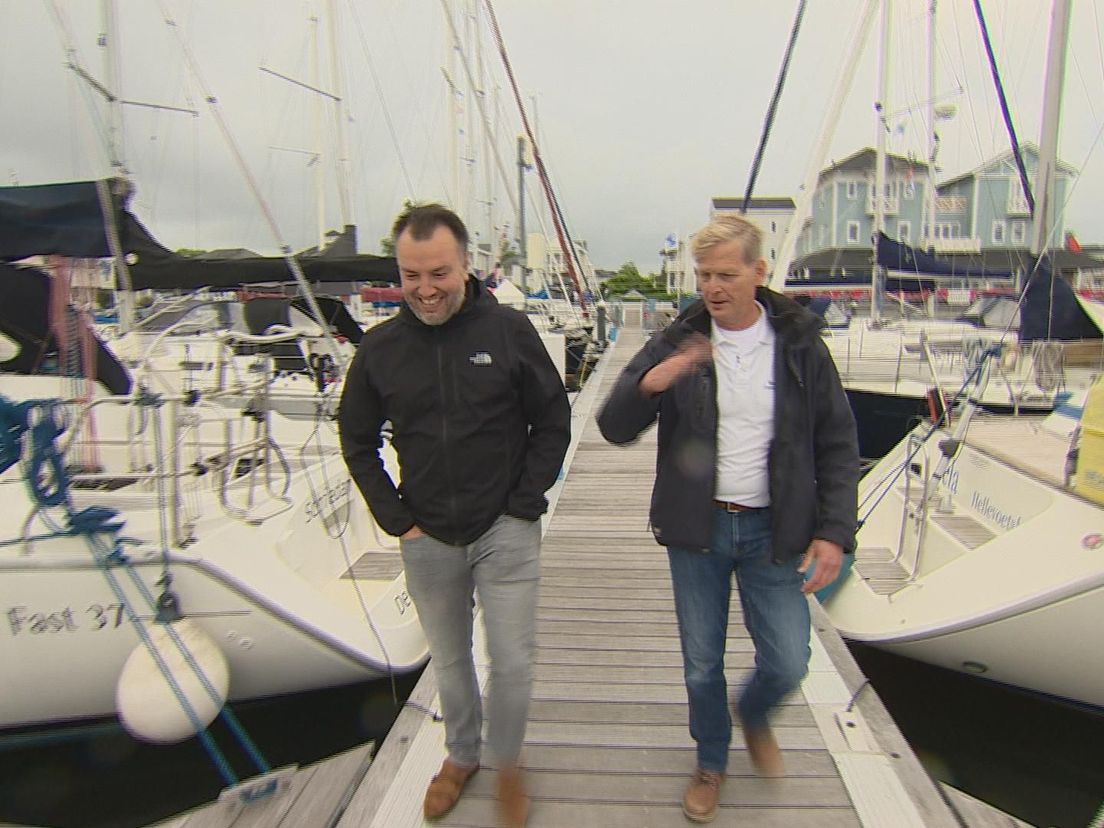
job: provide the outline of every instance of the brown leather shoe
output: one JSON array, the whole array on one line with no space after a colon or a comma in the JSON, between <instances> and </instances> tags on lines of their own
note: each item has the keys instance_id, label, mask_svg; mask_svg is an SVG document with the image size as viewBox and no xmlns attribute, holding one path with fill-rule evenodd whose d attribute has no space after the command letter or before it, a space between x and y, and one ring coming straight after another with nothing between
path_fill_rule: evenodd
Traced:
<instances>
[{"instance_id":1,"label":"brown leather shoe","mask_svg":"<svg viewBox=\"0 0 1104 828\"><path fill-rule=\"evenodd\" d=\"M438 774L432 778L425 795L423 810L426 819L437 819L449 812L456 804L463 788L469 779L479 768L478 764L468 767L462 766L445 759Z\"/></svg>"},{"instance_id":2,"label":"brown leather shoe","mask_svg":"<svg viewBox=\"0 0 1104 828\"><path fill-rule=\"evenodd\" d=\"M784 761L780 749L771 729L767 727L751 730L744 726L743 731L750 758L759 776L766 778L779 778L785 775Z\"/></svg>"},{"instance_id":3,"label":"brown leather shoe","mask_svg":"<svg viewBox=\"0 0 1104 828\"><path fill-rule=\"evenodd\" d=\"M500 769L498 776L497 796L499 813L503 825L507 828L522 828L526 825L530 803L530 799L526 793L522 770L516 766L510 766Z\"/></svg>"},{"instance_id":4,"label":"brown leather shoe","mask_svg":"<svg viewBox=\"0 0 1104 828\"><path fill-rule=\"evenodd\" d=\"M720 787L725 777L723 773L703 770L696 768L683 796L682 806L685 816L692 821L700 823L710 822L715 818L718 805Z\"/></svg>"}]
</instances>

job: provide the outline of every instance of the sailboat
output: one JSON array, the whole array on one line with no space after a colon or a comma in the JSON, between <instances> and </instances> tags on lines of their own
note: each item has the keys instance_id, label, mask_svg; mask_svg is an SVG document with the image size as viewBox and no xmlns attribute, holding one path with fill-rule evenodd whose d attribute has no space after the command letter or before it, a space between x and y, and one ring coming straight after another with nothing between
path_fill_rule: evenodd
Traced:
<instances>
[{"instance_id":1,"label":"sailboat","mask_svg":"<svg viewBox=\"0 0 1104 828\"><path fill-rule=\"evenodd\" d=\"M13 368L0 385L0 488L7 504L0 522L0 602L6 626L0 650L5 669L0 684L0 728L25 727L117 715L136 737L171 742L197 733L227 702L392 676L417 669L428 659L428 648L405 584L397 542L380 531L347 473L330 416L321 411L297 420L281 414L274 401L272 355L237 354L263 367L234 378L229 363L213 357L212 383L195 381L208 356L188 333L192 363L165 374L171 356L148 348L138 358L115 359L123 384L105 382L90 326L61 289L51 293L47 329L20 341ZM0 258L13 263L31 256L51 258L59 275L74 258L110 259L126 289L212 287L288 280L289 270L301 286L318 339L335 338L309 287L309 280L370 280L376 272L394 279L394 260L384 257L281 257L207 263L173 254L158 243L128 210L129 183L116 177L5 190L1 197ZM252 335L256 347L305 334L294 324ZM29 272L13 264L0 270L8 289ZM389 472L399 479L394 454L385 441L381 453ZM197 686L204 713L199 717L189 688ZM26 320L7 318L11 332Z\"/></svg>"},{"instance_id":2,"label":"sailboat","mask_svg":"<svg viewBox=\"0 0 1104 828\"><path fill-rule=\"evenodd\" d=\"M1047 414L1072 391L1087 389L1104 368L1104 331L1084 301L1063 281L1037 275L1028 288L1040 301L1018 302L1007 296L981 296L955 320L901 318L890 321L855 320L846 328L829 330L825 338L839 371L859 428L861 456L872 461L882 457L922 420L962 403L981 354L995 343L1007 342L1000 359L994 362L990 381L977 400L984 410L999 414ZM879 263L893 266L906 257L914 263L914 276L938 275L945 262L879 235Z\"/></svg>"},{"instance_id":3,"label":"sailboat","mask_svg":"<svg viewBox=\"0 0 1104 828\"><path fill-rule=\"evenodd\" d=\"M826 169L818 168L856 59L853 53L827 117L820 144L807 175L771 280L775 289L800 292L803 278L785 282L798 236L818 230L822 239L844 233L840 211L849 211L848 242L857 244L871 226L873 269L865 252L853 246L834 251L846 261L846 279L832 283L870 297L870 317L852 316L849 325L832 327L825 333L857 420L861 455L869 461L884 455L922 419L955 404L985 345L1014 338L1023 323L1012 294L1015 272L1030 270L1034 260L1010 254L997 270L978 256L943 257L888 238L886 215L896 216L894 233L906 239L916 226L927 228L920 234L925 245L933 245L939 220L957 226L957 216L937 209L934 173L937 113L933 61L929 65L926 129L929 133L928 162L886 152L885 144L891 125L885 113L889 14L884 3L881 62L876 110L877 148L861 150ZM1101 329L1095 325L1071 330L1049 325L1047 335L1006 348L981 401L985 409L999 413L1048 412L1070 390L1083 389L1104 366ZM936 285L969 282L1006 290L1010 296L983 296L956 319L934 319L930 308L912 308L902 301L900 315L882 311L891 291L926 290L934 299ZM976 222L982 199L1012 203L1019 190L1003 193L998 185L988 192L988 180L1001 181L998 171L983 168L985 180L971 189L960 186L946 202L965 204L968 228L970 208L975 214L970 234L980 235ZM854 48L859 50L871 25L874 3L870 3ZM1091 343L1073 348L1060 342L1086 338L1098 345L1090 365ZM934 51L934 3L929 10L929 62ZM806 223L816 193L821 207L812 226ZM1038 150L1029 144L1023 154L1031 164ZM819 251L804 260L812 265L828 251ZM1076 365L1063 356L1075 350L1078 354ZM1072 170L1060 164L1063 176Z\"/></svg>"},{"instance_id":4,"label":"sailboat","mask_svg":"<svg viewBox=\"0 0 1104 828\"><path fill-rule=\"evenodd\" d=\"M1099 381L1088 390L1062 397L1052 414L1032 416L995 415L982 411L977 403L1002 356L1002 345L986 346L970 379L967 404L958 411L953 426L942 418L920 425L865 475L860 484L860 525L854 567L823 605L842 636L926 662L1096 708L1104 708L1104 650L1086 644L1085 632L1104 611L1104 508L1101 440L1104 387ZM1046 176L1056 154L1058 108L1054 96L1059 93L1068 26L1068 2L1055 2L1047 64L1048 104L1043 133L1044 161L1040 175L1040 208L1035 217L1040 240L1050 229ZM1052 293L1044 274L1035 292L1048 299Z\"/></svg>"},{"instance_id":5,"label":"sailboat","mask_svg":"<svg viewBox=\"0 0 1104 828\"><path fill-rule=\"evenodd\" d=\"M227 663L229 699L244 699L354 682L418 669L429 656L417 616L405 589L397 543L379 531L351 482L338 448L331 418L292 421L267 404L271 377L262 371L242 386L166 388L135 381L128 392L114 393L93 377L67 371L65 359L58 374L5 375L0 401L6 439L1 484L7 505L0 523L0 602L9 628L0 649L6 669L0 711L0 729L117 714L125 664L157 625L158 609L167 599L208 638ZM5 256L24 256L28 244L48 254L104 256L108 224L99 216L98 230L83 236L51 223L51 243L22 234ZM137 279L140 242L123 236ZM245 394L252 406L225 405L225 398ZM384 449L392 474L399 474L393 453ZM5 264L0 276L23 274Z\"/></svg>"}]
</instances>

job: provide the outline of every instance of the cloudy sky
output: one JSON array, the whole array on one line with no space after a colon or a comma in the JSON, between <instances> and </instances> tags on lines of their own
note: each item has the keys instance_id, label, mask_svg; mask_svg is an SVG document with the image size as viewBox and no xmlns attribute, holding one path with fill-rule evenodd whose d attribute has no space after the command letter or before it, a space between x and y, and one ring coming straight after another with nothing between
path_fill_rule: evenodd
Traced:
<instances>
[{"instance_id":1,"label":"cloudy sky","mask_svg":"<svg viewBox=\"0 0 1104 828\"><path fill-rule=\"evenodd\" d=\"M169 247L246 247L265 253L315 244L319 225L358 224L361 252L374 252L405 197L457 205L479 237L513 235L517 223L515 145L521 119L477 1L449 0L454 25L466 45L452 50L446 5L438 0L191 0L116 0L117 50L97 46L104 18L93 0L0 0L0 99L6 104L0 171L8 183L34 184L107 175L109 124L102 98L64 64L70 59L107 84L107 57L117 60L119 98L197 110L197 116L140 106L123 107L121 152L138 190L133 209ZM658 269L658 251L668 233L689 234L706 220L711 196L742 196L798 0L492 0L508 54L572 236L588 241L595 264L612 269L631 259L645 271ZM808 7L755 195L795 196L807 168L873 145L878 22L877 15L825 160L810 157L840 72L853 46L865 0L812 0ZM955 176L1008 149L970 0L938 0L936 98L955 107L956 117L939 125L941 177ZM1104 146L1104 71L1101 0L1074 3L1059 156L1082 172L1067 207L1067 224L1083 240L1104 242ZM983 4L1020 139L1038 141L1049 4L1039 0L987 0ZM889 79L890 151L925 157L927 0L893 0ZM525 208L530 231L548 211L531 199ZM342 108L299 84L342 93ZM337 181L344 181L350 209L343 218ZM337 9L337 46L330 37L329 8ZM531 173L525 181L534 200L540 184ZM338 166L342 132L349 161ZM469 90L469 70L483 94Z\"/></svg>"}]
</instances>

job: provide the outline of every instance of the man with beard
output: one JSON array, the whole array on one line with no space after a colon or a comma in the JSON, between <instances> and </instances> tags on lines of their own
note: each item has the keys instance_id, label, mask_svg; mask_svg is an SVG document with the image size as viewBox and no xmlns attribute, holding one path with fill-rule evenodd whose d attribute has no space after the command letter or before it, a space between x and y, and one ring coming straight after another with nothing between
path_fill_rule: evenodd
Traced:
<instances>
[{"instance_id":1,"label":"man with beard","mask_svg":"<svg viewBox=\"0 0 1104 828\"><path fill-rule=\"evenodd\" d=\"M505 824L524 826L529 805L518 764L531 698L542 515L548 506L544 494L557 478L570 438L570 410L563 384L535 329L524 314L501 305L468 270L468 233L462 221L447 208L432 204L413 207L398 218L392 230L405 303L396 317L366 331L346 378L339 418L342 449L351 474L381 528L399 538L408 588L425 631L439 688L448 756L427 789L423 811L430 820L448 813L480 763L483 713L472 653L473 597L477 593L483 611L490 665L487 742L498 768L498 803ZM397 486L386 472L379 454L382 426L389 420L403 478Z\"/></svg>"}]
</instances>

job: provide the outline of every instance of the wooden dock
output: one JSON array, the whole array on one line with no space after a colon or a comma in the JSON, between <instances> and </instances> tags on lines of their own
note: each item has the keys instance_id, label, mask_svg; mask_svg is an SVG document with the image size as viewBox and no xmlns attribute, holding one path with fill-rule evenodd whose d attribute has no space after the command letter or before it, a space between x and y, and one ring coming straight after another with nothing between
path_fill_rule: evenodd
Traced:
<instances>
[{"instance_id":1,"label":"wooden dock","mask_svg":"<svg viewBox=\"0 0 1104 828\"><path fill-rule=\"evenodd\" d=\"M158 823L150 828L320 828L335 825L344 812L351 797L363 780L371 762L372 742L351 749L288 775L286 783L281 783L279 792L249 802L233 797L204 806Z\"/></svg>"},{"instance_id":2,"label":"wooden dock","mask_svg":"<svg viewBox=\"0 0 1104 828\"><path fill-rule=\"evenodd\" d=\"M565 479L557 488L544 539L536 676L524 757L532 797L530 828L684 826L680 797L696 759L689 732L679 644L665 552L651 537L647 517L655 460L655 429L630 448L615 447L603 442L593 418L621 368L644 341L642 332L624 331L576 401L575 437ZM753 772L737 728L716 826L960 826L964 824L925 772L815 601L813 657L803 688L780 709L774 728L785 756L787 777L776 780L759 779ZM341 828L400 828L423 825L421 802L425 786L444 757L443 726L419 708L436 709L432 669L423 678L340 821ZM435 824L449 828L495 827L493 769L483 769L472 779L455 810ZM753 651L736 605L733 612L726 664L730 684L735 688L752 665Z\"/></svg>"},{"instance_id":3,"label":"wooden dock","mask_svg":"<svg viewBox=\"0 0 1104 828\"><path fill-rule=\"evenodd\" d=\"M647 511L654 471L655 429L630 448L610 447L600 436L593 418L622 366L644 341L642 332L624 331L575 402L574 436L564 476L550 494L553 507L545 524L535 687L523 758L532 797L530 828L636 828L689 825L681 810L681 795L696 759L688 728L680 652L666 557L647 529ZM728 776L714 825L903 828L1023 825L981 803L954 805L924 770L814 600L813 654L808 677L777 714L773 727L786 759L786 777L762 780L752 771L738 727L734 733ZM295 801L316 802L310 822L288 821L275 804L261 822L239 813L233 821L182 817L165 823L165 828L221 828L225 826L338 826L342 828L402 828L427 825L420 814L424 788L444 757L444 727L436 716L436 686L429 668L414 691L366 774L362 755L354 752L316 770L296 788ZM494 828L495 770L485 767L472 779L455 810L434 824L443 828ZM726 663L730 686L737 687L752 664L753 650L734 602ZM479 679L487 679L483 654Z\"/></svg>"}]
</instances>

